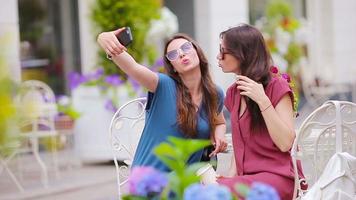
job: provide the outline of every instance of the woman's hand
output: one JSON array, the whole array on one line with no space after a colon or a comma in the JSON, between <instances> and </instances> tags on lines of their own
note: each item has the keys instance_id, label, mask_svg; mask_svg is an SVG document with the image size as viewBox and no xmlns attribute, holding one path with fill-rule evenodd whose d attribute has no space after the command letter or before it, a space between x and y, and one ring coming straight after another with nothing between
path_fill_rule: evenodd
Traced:
<instances>
[{"instance_id":1,"label":"woman's hand","mask_svg":"<svg viewBox=\"0 0 356 200\"><path fill-rule=\"evenodd\" d=\"M225 136L225 132L216 131L214 136L213 139L213 144L215 148L214 151L208 156L211 157L217 155L218 153L226 151L228 145Z\"/></svg>"},{"instance_id":2,"label":"woman's hand","mask_svg":"<svg viewBox=\"0 0 356 200\"><path fill-rule=\"evenodd\" d=\"M269 99L265 93L264 89L262 84L258 83L251 79L245 76L240 75L237 77L239 77L237 81L236 80L237 86L237 88L242 91L241 92L240 94L248 97L254 101L258 104L260 108L264 108L269 105L271 104Z\"/></svg>"},{"instance_id":3,"label":"woman's hand","mask_svg":"<svg viewBox=\"0 0 356 200\"><path fill-rule=\"evenodd\" d=\"M116 36L117 35L125 29L126 28L121 28L114 31L100 33L97 38L97 41L101 47L106 53L108 56L112 57L120 54L124 51L126 51L126 49L118 40Z\"/></svg>"}]
</instances>

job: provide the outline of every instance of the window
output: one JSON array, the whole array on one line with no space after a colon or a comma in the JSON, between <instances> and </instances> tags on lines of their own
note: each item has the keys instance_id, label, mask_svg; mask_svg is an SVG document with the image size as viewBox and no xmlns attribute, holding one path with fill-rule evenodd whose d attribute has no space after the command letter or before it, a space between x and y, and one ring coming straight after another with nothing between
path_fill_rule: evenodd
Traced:
<instances>
[{"instance_id":1,"label":"window","mask_svg":"<svg viewBox=\"0 0 356 200\"><path fill-rule=\"evenodd\" d=\"M249 20L251 24L255 24L256 21L265 15L265 9L268 2L272 0L250 0L249 3ZM292 4L293 6L293 10L295 17L300 18L306 18L306 0L285 0L288 2Z\"/></svg>"},{"instance_id":2,"label":"window","mask_svg":"<svg viewBox=\"0 0 356 200\"><path fill-rule=\"evenodd\" d=\"M22 75L22 80L34 79L43 81L49 84L56 94L63 94L66 90L66 74L71 71L80 71L80 53L78 15L78 2L75 0L18 0L19 12L20 34L20 48Z\"/></svg>"}]
</instances>

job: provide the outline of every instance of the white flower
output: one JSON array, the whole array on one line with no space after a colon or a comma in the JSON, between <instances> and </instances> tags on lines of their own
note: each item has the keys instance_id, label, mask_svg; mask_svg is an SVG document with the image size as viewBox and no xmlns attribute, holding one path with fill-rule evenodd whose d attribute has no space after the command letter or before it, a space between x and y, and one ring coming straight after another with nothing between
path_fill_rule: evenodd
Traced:
<instances>
[{"instance_id":1,"label":"white flower","mask_svg":"<svg viewBox=\"0 0 356 200\"><path fill-rule=\"evenodd\" d=\"M300 28L296 30L295 35L295 41L298 43L305 44L309 43L311 32L309 24L304 20L301 20L301 24Z\"/></svg>"},{"instance_id":2,"label":"white flower","mask_svg":"<svg viewBox=\"0 0 356 200\"><path fill-rule=\"evenodd\" d=\"M287 50L288 50L288 46L291 41L292 38L290 34L282 29L283 28L278 27L275 32L275 38L276 46L278 50L282 55L286 54Z\"/></svg>"},{"instance_id":3,"label":"white flower","mask_svg":"<svg viewBox=\"0 0 356 200\"><path fill-rule=\"evenodd\" d=\"M273 53L271 54L274 64L274 65L278 66L279 70L283 72L286 72L287 70L288 65L287 61L279 54L277 53Z\"/></svg>"},{"instance_id":4,"label":"white flower","mask_svg":"<svg viewBox=\"0 0 356 200\"><path fill-rule=\"evenodd\" d=\"M70 103L70 98L68 96L64 95L62 96L60 96L57 101L59 105L63 106L67 106L70 105L71 101Z\"/></svg>"},{"instance_id":5,"label":"white flower","mask_svg":"<svg viewBox=\"0 0 356 200\"><path fill-rule=\"evenodd\" d=\"M161 9L161 18L157 20L152 20L151 22L151 26L146 37L146 42L150 44L156 44L160 42L160 40L162 40L170 36L178 31L178 21L177 16L172 13L168 8L164 7L162 8Z\"/></svg>"}]
</instances>

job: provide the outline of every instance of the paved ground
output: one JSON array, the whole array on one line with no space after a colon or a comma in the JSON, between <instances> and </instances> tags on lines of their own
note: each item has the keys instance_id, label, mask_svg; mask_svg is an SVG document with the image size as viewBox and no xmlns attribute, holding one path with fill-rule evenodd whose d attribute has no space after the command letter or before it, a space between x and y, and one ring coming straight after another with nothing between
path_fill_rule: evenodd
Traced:
<instances>
[{"instance_id":1,"label":"paved ground","mask_svg":"<svg viewBox=\"0 0 356 200\"><path fill-rule=\"evenodd\" d=\"M60 178L56 177L48 155L43 153L41 155L49 166L49 187L45 189L40 180L41 180L40 171L31 154L29 154L22 156L22 163L26 163L26 166L24 166L21 173L17 170L16 162L11 163L10 167L19 179L25 190L24 192L19 192L15 185L5 171L0 175L0 200L37 199L41 200L64 199L68 200L73 199L90 199L95 200L108 199L115 199L116 193L116 175L113 163L103 163L79 164L78 161L72 158L68 164L68 156L75 155L61 152L59 153Z\"/></svg>"},{"instance_id":2,"label":"paved ground","mask_svg":"<svg viewBox=\"0 0 356 200\"><path fill-rule=\"evenodd\" d=\"M25 189L25 192L19 192L5 171L0 176L0 200L18 200L25 199L48 200L75 200L79 199L92 200L112 200L117 199L116 178L115 168L112 162L104 163L81 164L74 156L74 153L70 151L64 151L59 153L60 178L55 178L53 168L49 168L49 188L44 188L40 181L40 175L37 164L34 161L33 157L29 154L24 156L22 163L26 163L23 169L22 177L20 181L23 185ZM313 108L307 105L300 110L300 116L298 117L296 123L296 129L311 111ZM224 163L230 159L229 155L222 155L218 158ZM224 164L219 167L218 171L222 174L225 172L228 165ZM17 171L16 162L12 162L10 166L12 170ZM47 154L42 154L47 164L50 160ZM19 178L21 174L16 173Z\"/></svg>"}]
</instances>

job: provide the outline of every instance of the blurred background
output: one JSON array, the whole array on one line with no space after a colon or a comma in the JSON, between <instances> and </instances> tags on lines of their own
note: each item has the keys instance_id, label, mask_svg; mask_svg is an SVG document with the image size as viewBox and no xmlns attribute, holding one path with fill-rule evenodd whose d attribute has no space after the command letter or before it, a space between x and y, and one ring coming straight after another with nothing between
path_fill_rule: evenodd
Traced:
<instances>
[{"instance_id":1,"label":"blurred background","mask_svg":"<svg viewBox=\"0 0 356 200\"><path fill-rule=\"evenodd\" d=\"M346 100L356 102L356 66L353 60L356 56L356 12L356 1L352 0L216 0L16 0L0 0L0 45L3 49L0 53L0 161L0 199L115 199L116 192L115 185L116 177L112 161L108 130L112 116L118 108L130 99L145 96L147 92L112 64L98 47L96 40L98 33L126 26L131 27L134 39L128 50L138 61L155 71L162 71L162 56L164 40L176 32L183 32L189 34L201 45L209 60L213 78L225 91L234 80L233 74L224 74L217 65L217 58L220 32L242 23L247 23L257 26L262 32L272 53L274 64L281 73L288 73L297 98L299 117L296 118L298 126L307 115L327 100L331 99ZM27 131L18 125L24 117L45 103L50 110L44 112L53 122L53 127L48 125L46 134L16 139L18 135ZM35 80L48 86L39 90L42 95L46 91L54 96L52 100L48 97L25 104L28 100L20 98L25 81ZM29 143L30 152L20 153L24 143ZM43 118L45 114L38 112L34 118ZM56 132L48 134L50 127ZM55 114L48 116L51 110ZM53 151L57 155L52 159ZM25 142L26 138L33 142Z\"/></svg>"}]
</instances>

